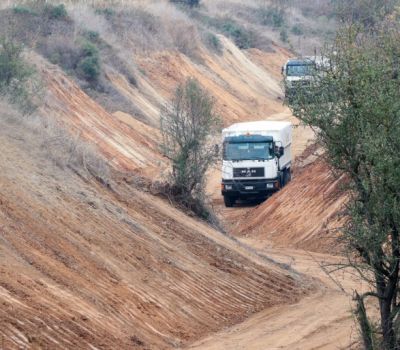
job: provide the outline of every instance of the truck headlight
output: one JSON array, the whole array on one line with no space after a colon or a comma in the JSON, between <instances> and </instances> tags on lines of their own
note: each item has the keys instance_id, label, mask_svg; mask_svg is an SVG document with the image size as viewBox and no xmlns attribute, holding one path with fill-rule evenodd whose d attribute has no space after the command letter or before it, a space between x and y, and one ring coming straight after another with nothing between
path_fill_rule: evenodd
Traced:
<instances>
[{"instance_id":1,"label":"truck headlight","mask_svg":"<svg viewBox=\"0 0 400 350\"><path fill-rule=\"evenodd\" d=\"M267 189L273 189L274 188L274 184L272 183L267 183L266 186Z\"/></svg>"},{"instance_id":2,"label":"truck headlight","mask_svg":"<svg viewBox=\"0 0 400 350\"><path fill-rule=\"evenodd\" d=\"M225 185L225 190L232 190L232 185Z\"/></svg>"}]
</instances>

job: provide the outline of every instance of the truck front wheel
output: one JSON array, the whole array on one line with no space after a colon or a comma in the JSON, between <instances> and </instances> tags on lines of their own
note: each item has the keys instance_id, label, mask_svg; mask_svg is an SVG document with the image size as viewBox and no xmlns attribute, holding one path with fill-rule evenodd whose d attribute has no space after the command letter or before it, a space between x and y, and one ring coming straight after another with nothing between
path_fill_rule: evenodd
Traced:
<instances>
[{"instance_id":1,"label":"truck front wheel","mask_svg":"<svg viewBox=\"0 0 400 350\"><path fill-rule=\"evenodd\" d=\"M233 207L235 203L236 199L230 196L226 195L224 195L224 203L226 207Z\"/></svg>"}]
</instances>

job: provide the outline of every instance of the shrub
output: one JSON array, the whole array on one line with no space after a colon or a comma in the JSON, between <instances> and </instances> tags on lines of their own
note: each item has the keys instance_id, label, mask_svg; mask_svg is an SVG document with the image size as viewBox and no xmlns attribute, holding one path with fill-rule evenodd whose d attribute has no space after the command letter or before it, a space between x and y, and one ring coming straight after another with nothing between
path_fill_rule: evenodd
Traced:
<instances>
[{"instance_id":1,"label":"shrub","mask_svg":"<svg viewBox=\"0 0 400 350\"><path fill-rule=\"evenodd\" d=\"M92 84L97 82L101 72L99 56L99 51L97 47L93 44L89 42L84 42L81 47L81 57L77 65L76 69L79 75Z\"/></svg>"},{"instance_id":2,"label":"shrub","mask_svg":"<svg viewBox=\"0 0 400 350\"><path fill-rule=\"evenodd\" d=\"M246 49L253 46L254 37L254 33L253 33L245 28L234 21L230 19L225 19L221 27L223 33L232 38L237 46L242 49Z\"/></svg>"},{"instance_id":3,"label":"shrub","mask_svg":"<svg viewBox=\"0 0 400 350\"><path fill-rule=\"evenodd\" d=\"M98 57L99 55L99 51L97 47L93 44L89 42L84 42L84 43L81 48L81 52L83 56Z\"/></svg>"},{"instance_id":4,"label":"shrub","mask_svg":"<svg viewBox=\"0 0 400 350\"><path fill-rule=\"evenodd\" d=\"M33 125L42 139L42 148L46 151L48 156L56 165L62 169L68 168L84 178L88 178L93 177L102 184L108 186L111 179L111 170L105 158L101 155L96 147L88 143L81 138L79 134L75 136L66 130L65 127L49 118L38 117Z\"/></svg>"},{"instance_id":5,"label":"shrub","mask_svg":"<svg viewBox=\"0 0 400 350\"><path fill-rule=\"evenodd\" d=\"M286 29L284 27L280 32L280 38L282 42L287 43L289 38L288 39L288 34Z\"/></svg>"},{"instance_id":6,"label":"shrub","mask_svg":"<svg viewBox=\"0 0 400 350\"><path fill-rule=\"evenodd\" d=\"M219 38L213 33L210 32L206 33L204 37L204 41L207 47L213 51L219 54L221 54L223 50L223 47Z\"/></svg>"},{"instance_id":7,"label":"shrub","mask_svg":"<svg viewBox=\"0 0 400 350\"><path fill-rule=\"evenodd\" d=\"M200 0L170 0L170 2L175 3L179 3L192 7L198 7L200 4Z\"/></svg>"},{"instance_id":8,"label":"shrub","mask_svg":"<svg viewBox=\"0 0 400 350\"><path fill-rule=\"evenodd\" d=\"M105 16L105 17L109 19L115 15L116 13L114 9L110 8L97 8L95 11L96 14Z\"/></svg>"},{"instance_id":9,"label":"shrub","mask_svg":"<svg viewBox=\"0 0 400 350\"><path fill-rule=\"evenodd\" d=\"M61 5L47 5L45 9L45 11L50 19L54 19L59 20L66 19L68 15L67 11L64 4L59 4Z\"/></svg>"},{"instance_id":10,"label":"shrub","mask_svg":"<svg viewBox=\"0 0 400 350\"><path fill-rule=\"evenodd\" d=\"M292 26L291 31L292 34L299 36L303 35L304 33L303 27L299 24L296 24Z\"/></svg>"},{"instance_id":11,"label":"shrub","mask_svg":"<svg viewBox=\"0 0 400 350\"><path fill-rule=\"evenodd\" d=\"M209 213L205 207L204 196L205 175L210 165L214 162L217 155L214 148L210 144L210 136L218 131L221 121L214 111L214 100L206 91L202 89L197 80L189 79L177 88L174 99L162 109L160 120L160 126L162 137L161 149L163 153L172 163L171 180L169 193L180 203L185 205L203 218L207 218Z\"/></svg>"},{"instance_id":12,"label":"shrub","mask_svg":"<svg viewBox=\"0 0 400 350\"><path fill-rule=\"evenodd\" d=\"M31 8L19 5L13 7L13 11L15 14L24 15L37 15L37 13L32 9Z\"/></svg>"},{"instance_id":13,"label":"shrub","mask_svg":"<svg viewBox=\"0 0 400 350\"><path fill-rule=\"evenodd\" d=\"M92 83L97 82L98 79L100 74L100 66L98 58L99 57L90 56L83 58L78 64L77 69L81 76L86 80Z\"/></svg>"},{"instance_id":14,"label":"shrub","mask_svg":"<svg viewBox=\"0 0 400 350\"><path fill-rule=\"evenodd\" d=\"M283 9L275 7L265 8L263 7L258 9L258 15L260 19L262 25L271 26L274 28L278 28L282 27L285 23L285 13Z\"/></svg>"},{"instance_id":15,"label":"shrub","mask_svg":"<svg viewBox=\"0 0 400 350\"><path fill-rule=\"evenodd\" d=\"M29 80L33 76L34 70L24 60L22 56L23 50L23 46L17 43L10 38L2 38L0 41L0 94L7 96L11 102L18 105L23 112L30 112L34 107L32 100L33 87L35 89L35 84L29 84Z\"/></svg>"},{"instance_id":16,"label":"shrub","mask_svg":"<svg viewBox=\"0 0 400 350\"><path fill-rule=\"evenodd\" d=\"M50 37L38 47L42 55L46 57L54 64L56 64L63 68L66 71L73 71L76 67L78 63L81 56L81 51L79 47L74 41L72 37L64 35L54 35L50 36Z\"/></svg>"},{"instance_id":17,"label":"shrub","mask_svg":"<svg viewBox=\"0 0 400 350\"><path fill-rule=\"evenodd\" d=\"M98 42L100 38L100 36L98 32L94 31L87 31L85 34L86 38L91 41L94 42Z\"/></svg>"}]
</instances>

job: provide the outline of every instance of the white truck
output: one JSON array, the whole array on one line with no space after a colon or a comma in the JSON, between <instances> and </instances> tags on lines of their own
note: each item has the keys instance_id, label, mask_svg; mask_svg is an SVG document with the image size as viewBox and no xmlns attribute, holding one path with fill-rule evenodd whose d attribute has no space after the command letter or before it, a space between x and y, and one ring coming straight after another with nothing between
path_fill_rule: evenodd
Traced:
<instances>
[{"instance_id":1,"label":"white truck","mask_svg":"<svg viewBox=\"0 0 400 350\"><path fill-rule=\"evenodd\" d=\"M308 57L303 58L297 58L289 59L282 68L282 74L284 78L285 92L285 97L291 100L299 90L299 89L303 89L309 86L314 73L317 67L316 58Z\"/></svg>"},{"instance_id":2,"label":"white truck","mask_svg":"<svg viewBox=\"0 0 400 350\"><path fill-rule=\"evenodd\" d=\"M221 189L226 207L232 207L238 199L259 198L265 199L270 194L280 189L291 180L291 158L292 126L290 122L278 121L259 121L253 122L238 123L222 130L223 153L222 176L222 182Z\"/></svg>"},{"instance_id":3,"label":"white truck","mask_svg":"<svg viewBox=\"0 0 400 350\"><path fill-rule=\"evenodd\" d=\"M282 73L284 80L285 92L285 96L290 102L292 99L300 90L307 91L315 80L315 77L323 74L324 70L331 66L330 61L328 58L321 56L311 56L309 57L288 59L282 68Z\"/></svg>"}]
</instances>

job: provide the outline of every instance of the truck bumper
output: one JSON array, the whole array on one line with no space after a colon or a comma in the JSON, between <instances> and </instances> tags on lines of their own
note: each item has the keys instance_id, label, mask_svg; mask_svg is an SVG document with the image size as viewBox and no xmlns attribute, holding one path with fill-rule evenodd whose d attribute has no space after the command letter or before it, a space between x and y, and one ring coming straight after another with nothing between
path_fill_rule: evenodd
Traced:
<instances>
[{"instance_id":1,"label":"truck bumper","mask_svg":"<svg viewBox=\"0 0 400 350\"><path fill-rule=\"evenodd\" d=\"M280 189L280 183L278 179L263 179L259 180L222 180L221 189L221 195L228 196L239 198L264 197Z\"/></svg>"}]
</instances>

